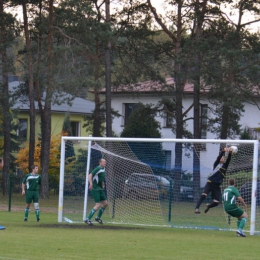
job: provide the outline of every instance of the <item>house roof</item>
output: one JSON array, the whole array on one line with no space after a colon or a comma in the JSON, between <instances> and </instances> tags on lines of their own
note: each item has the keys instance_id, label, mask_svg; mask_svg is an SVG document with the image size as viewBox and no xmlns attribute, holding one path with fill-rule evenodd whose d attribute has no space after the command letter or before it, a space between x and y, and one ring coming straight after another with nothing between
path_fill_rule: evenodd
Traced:
<instances>
[{"instance_id":1,"label":"house roof","mask_svg":"<svg viewBox=\"0 0 260 260\"><path fill-rule=\"evenodd\" d=\"M112 86L111 91L114 94L120 94L129 93L127 94L134 93L158 93L169 92L170 88L175 89L175 86L174 79L170 77L169 77L165 79L165 83L160 82L151 80L128 85ZM194 90L194 86L193 83L191 83L187 82L184 86L184 93L188 94L192 94ZM106 88L102 88L99 92L99 93L104 94L106 93ZM206 92L209 90L207 89L202 89L201 92Z\"/></svg>"},{"instance_id":2,"label":"house roof","mask_svg":"<svg viewBox=\"0 0 260 260\"><path fill-rule=\"evenodd\" d=\"M111 89L112 94L143 94L168 93L175 90L175 85L173 77L169 77L165 79L165 83L160 82L151 80L128 85L112 86ZM186 94L193 94L194 92L194 84L189 82L186 82L184 86L183 93ZM260 96L260 91L258 86L254 86L252 90L252 96L255 98ZM205 93L208 93L210 89L210 86L205 86L199 90L201 94ZM99 92L101 94L105 94L107 89L103 88L102 88Z\"/></svg>"},{"instance_id":3,"label":"house roof","mask_svg":"<svg viewBox=\"0 0 260 260\"><path fill-rule=\"evenodd\" d=\"M62 113L69 112L73 114L92 114L92 110L93 111L95 106L94 102L82 98L76 97L74 97L70 94L63 92L62 91L61 95L56 95L57 97L58 102L52 103L52 112ZM20 111L28 111L29 109L29 99L25 100L21 98L18 98L13 106L13 108L20 109ZM16 81L14 81L9 83L9 90L10 92L14 92L16 87L17 87L23 82ZM37 111L38 109L38 102L35 102L35 107ZM62 100L65 98L69 100L68 102L63 102L62 104Z\"/></svg>"}]
</instances>

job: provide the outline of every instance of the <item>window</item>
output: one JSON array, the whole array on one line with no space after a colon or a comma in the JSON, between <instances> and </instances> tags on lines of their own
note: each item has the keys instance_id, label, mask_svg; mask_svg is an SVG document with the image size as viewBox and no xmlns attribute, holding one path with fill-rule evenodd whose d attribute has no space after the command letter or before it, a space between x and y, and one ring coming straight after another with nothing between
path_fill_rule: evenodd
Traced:
<instances>
[{"instance_id":1,"label":"window","mask_svg":"<svg viewBox=\"0 0 260 260\"><path fill-rule=\"evenodd\" d=\"M170 171L171 169L171 155L172 151L170 150L166 150L164 151L165 155L165 170Z\"/></svg>"},{"instance_id":2,"label":"window","mask_svg":"<svg viewBox=\"0 0 260 260\"><path fill-rule=\"evenodd\" d=\"M28 124L28 120L26 119L19 119L18 124L18 129L17 133L19 141L20 140L27 140L27 136Z\"/></svg>"},{"instance_id":3,"label":"window","mask_svg":"<svg viewBox=\"0 0 260 260\"><path fill-rule=\"evenodd\" d=\"M80 122L73 122L72 120L71 124L71 128L72 136L76 137L80 136Z\"/></svg>"},{"instance_id":4,"label":"window","mask_svg":"<svg viewBox=\"0 0 260 260\"><path fill-rule=\"evenodd\" d=\"M126 125L128 123L129 119L130 116L134 109L137 104L135 103L125 103L124 106L125 110L124 117L124 125Z\"/></svg>"},{"instance_id":5,"label":"window","mask_svg":"<svg viewBox=\"0 0 260 260\"><path fill-rule=\"evenodd\" d=\"M166 114L166 127L172 127L173 126L174 118L171 114L167 113Z\"/></svg>"}]
</instances>

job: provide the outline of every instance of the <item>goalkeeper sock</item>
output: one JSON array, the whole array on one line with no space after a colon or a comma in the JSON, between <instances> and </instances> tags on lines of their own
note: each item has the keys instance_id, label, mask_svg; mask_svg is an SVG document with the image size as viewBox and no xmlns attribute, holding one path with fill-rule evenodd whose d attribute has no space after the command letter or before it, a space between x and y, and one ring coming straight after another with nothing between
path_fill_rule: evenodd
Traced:
<instances>
[{"instance_id":1,"label":"goalkeeper sock","mask_svg":"<svg viewBox=\"0 0 260 260\"><path fill-rule=\"evenodd\" d=\"M40 210L36 209L38 210L35 210L36 219L40 219Z\"/></svg>"},{"instance_id":2,"label":"goalkeeper sock","mask_svg":"<svg viewBox=\"0 0 260 260\"><path fill-rule=\"evenodd\" d=\"M240 222L239 229L243 230L244 227L247 221L247 218L242 218Z\"/></svg>"},{"instance_id":3,"label":"goalkeeper sock","mask_svg":"<svg viewBox=\"0 0 260 260\"><path fill-rule=\"evenodd\" d=\"M88 220L90 220L93 216L95 214L96 210L93 208L90 212L88 216L87 217Z\"/></svg>"},{"instance_id":4,"label":"goalkeeper sock","mask_svg":"<svg viewBox=\"0 0 260 260\"><path fill-rule=\"evenodd\" d=\"M200 206L203 201L206 197L206 195L202 194L196 205L196 209L199 209Z\"/></svg>"},{"instance_id":5,"label":"goalkeeper sock","mask_svg":"<svg viewBox=\"0 0 260 260\"><path fill-rule=\"evenodd\" d=\"M24 213L25 211L25 217L27 220L29 213L29 208L25 208Z\"/></svg>"},{"instance_id":6,"label":"goalkeeper sock","mask_svg":"<svg viewBox=\"0 0 260 260\"><path fill-rule=\"evenodd\" d=\"M101 218L102 215L105 210L106 209L102 207L101 206L97 217L100 218Z\"/></svg>"},{"instance_id":7,"label":"goalkeeper sock","mask_svg":"<svg viewBox=\"0 0 260 260\"><path fill-rule=\"evenodd\" d=\"M240 224L241 220L242 219L238 219L237 222L237 228L239 229Z\"/></svg>"}]
</instances>

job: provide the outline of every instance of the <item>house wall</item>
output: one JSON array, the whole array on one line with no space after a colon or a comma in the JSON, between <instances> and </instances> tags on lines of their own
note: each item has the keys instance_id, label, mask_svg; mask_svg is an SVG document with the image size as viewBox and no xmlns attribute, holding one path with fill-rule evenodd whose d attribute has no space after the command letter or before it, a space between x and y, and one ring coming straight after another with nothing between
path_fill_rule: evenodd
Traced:
<instances>
[{"instance_id":1,"label":"house wall","mask_svg":"<svg viewBox=\"0 0 260 260\"><path fill-rule=\"evenodd\" d=\"M127 103L138 103L140 102L144 104L151 104L156 105L161 99L161 97L157 95L158 96L152 95L142 95L142 94L137 97L133 98L132 96L128 97L125 95L120 95L116 94L118 95L113 95L112 100L112 108L117 111L122 115L121 117L113 119L113 123L112 127L114 132L115 132L119 137L124 128L124 104ZM166 127L166 119L162 117L159 115L157 115L156 119L159 123L160 121L161 128L161 132L162 138L175 138L175 135L170 127ZM192 103L193 102L192 97L193 96L187 95L183 100L183 111L189 107ZM192 119L187 121L187 129L191 132L193 132L193 121ZM193 109L192 109L187 113L187 118L192 118L193 116ZM209 132L207 134L207 138L210 139L215 138L215 135ZM200 103L210 105L208 101L204 100ZM208 113L209 113L210 116L210 110Z\"/></svg>"},{"instance_id":2,"label":"house wall","mask_svg":"<svg viewBox=\"0 0 260 260\"><path fill-rule=\"evenodd\" d=\"M51 122L52 126L51 129L51 133L53 136L57 134L61 133L65 116L65 114L63 113L55 113L53 112L51 116ZM81 137L86 137L90 135L92 133L85 130L87 129L82 127L85 123L84 118L83 120L83 115L74 114L70 114L70 121L73 122L79 122L80 126L80 133L79 133ZM27 134L27 140L29 136L30 121L29 118L29 113L27 112L19 112L18 119L27 119L28 123ZM40 116L37 112L36 119L36 128L35 130L36 136L39 136L40 132Z\"/></svg>"},{"instance_id":3,"label":"house wall","mask_svg":"<svg viewBox=\"0 0 260 260\"><path fill-rule=\"evenodd\" d=\"M54 135L60 133L62 129L65 116L65 114L61 113L53 113L52 116L52 134ZM70 114L70 121L73 122L79 122L80 126L80 131L79 136L83 137L87 137L92 133L86 131L86 128L83 128L83 126L86 122L84 120L83 115L74 114Z\"/></svg>"},{"instance_id":4,"label":"house wall","mask_svg":"<svg viewBox=\"0 0 260 260\"><path fill-rule=\"evenodd\" d=\"M243 114L243 115L240 120L240 124L242 125L242 128L248 127L251 128L256 128L260 127L260 112L259 108L255 105L254 105L247 103L245 105L245 111ZM257 104L260 108L260 102L259 98L255 101L257 101Z\"/></svg>"},{"instance_id":5,"label":"house wall","mask_svg":"<svg viewBox=\"0 0 260 260\"><path fill-rule=\"evenodd\" d=\"M112 94L112 108L122 115L122 116L118 118L114 118L112 127L114 131L119 137L124 128L124 103L136 103L140 102L144 104L157 104L160 99L161 101L161 96L157 95L141 94L137 97L134 98L131 96L116 94ZM219 145L207 144L206 150L200 152L201 170L201 186L204 186L208 176L212 170L213 164L218 154L219 150ZM260 119L260 111L257 106L246 103L245 106L245 111L242 116L240 120L240 124L244 127L248 127L253 128L259 127ZM166 127L166 119L159 116L159 115L155 118L161 125L161 132L162 138L176 138L170 127ZM191 152L189 159L183 157L183 170L192 171L193 158L193 154ZM184 96L183 103L183 112L191 105L193 101L191 95L188 94ZM163 149L172 151L171 156L171 167L174 167L175 154L174 147L168 149L166 144ZM193 133L193 119L187 121L187 129ZM207 132L207 139L216 139L216 135L210 132ZM187 113L187 118L193 118L193 108ZM210 108L211 104L206 100L202 100L201 103L206 105L207 103ZM208 115L209 117L213 116L208 109ZM260 101L258 98L258 104L260 107Z\"/></svg>"},{"instance_id":6,"label":"house wall","mask_svg":"<svg viewBox=\"0 0 260 260\"><path fill-rule=\"evenodd\" d=\"M144 104L157 104L161 97L153 95L142 95L142 94L137 97L133 98L132 96L127 97L126 95L121 95L117 94L112 96L112 108L120 113L122 116L118 118L114 118L113 123L113 130L119 137L124 128L124 103L136 103L140 102ZM242 128L247 127L252 128L256 128L260 126L260 111L256 105L248 104L250 103L245 103L245 111L241 117L240 122ZM175 136L170 128L166 128L166 119L161 117L158 115L156 118L157 121L160 122L162 128L161 130L162 138L174 138ZM192 96L186 95L183 100L183 112L193 103ZM189 120L187 123L187 129L193 133L193 120ZM215 139L216 135L210 132L207 132L207 139ZM187 118L193 117L193 108L187 113ZM201 103L206 105L207 103L210 108L211 104L206 100L202 100ZM256 99L259 108L260 106L260 98ZM209 110L208 112L208 117L212 116Z\"/></svg>"}]
</instances>

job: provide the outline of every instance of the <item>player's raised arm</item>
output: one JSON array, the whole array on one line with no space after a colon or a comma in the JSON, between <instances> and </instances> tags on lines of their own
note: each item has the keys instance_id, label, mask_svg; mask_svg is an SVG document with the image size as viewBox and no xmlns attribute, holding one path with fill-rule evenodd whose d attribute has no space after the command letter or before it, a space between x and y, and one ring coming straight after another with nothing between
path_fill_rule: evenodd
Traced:
<instances>
[{"instance_id":1,"label":"player's raised arm","mask_svg":"<svg viewBox=\"0 0 260 260\"><path fill-rule=\"evenodd\" d=\"M223 156L227 148L224 148L219 154L216 160L213 165L213 169L217 168L216 167L220 162L221 157Z\"/></svg>"},{"instance_id":2,"label":"player's raised arm","mask_svg":"<svg viewBox=\"0 0 260 260\"><path fill-rule=\"evenodd\" d=\"M228 151L229 151L228 156L225 163L223 164L223 168L227 169L231 159L232 153L233 151L231 147Z\"/></svg>"}]
</instances>

